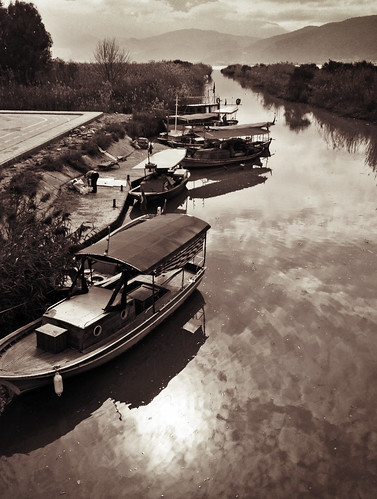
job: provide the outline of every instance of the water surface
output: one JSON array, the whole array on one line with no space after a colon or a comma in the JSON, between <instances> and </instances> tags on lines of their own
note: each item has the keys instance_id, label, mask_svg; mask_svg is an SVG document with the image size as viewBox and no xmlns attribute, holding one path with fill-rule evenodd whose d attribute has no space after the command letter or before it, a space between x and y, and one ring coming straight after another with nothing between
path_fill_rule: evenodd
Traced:
<instances>
[{"instance_id":1,"label":"water surface","mask_svg":"<svg viewBox=\"0 0 377 499\"><path fill-rule=\"evenodd\" d=\"M215 72L216 91L229 102L241 97L242 103L237 117L243 122L277 119L272 131L271 157L262 160L263 166L271 169L260 182L246 167L197 175L179 209L211 223L207 248L207 272L199 290L181 310L147 339L115 361L94 372L67 382L63 396L57 399L49 388L14 400L0 418L0 495L5 498L42 497L132 497L211 498L374 497L377 484L377 363L377 337L376 132L371 126L337 118L300 106L283 106L260 96ZM187 323L201 325L194 334L184 327Z\"/></svg>"}]
</instances>

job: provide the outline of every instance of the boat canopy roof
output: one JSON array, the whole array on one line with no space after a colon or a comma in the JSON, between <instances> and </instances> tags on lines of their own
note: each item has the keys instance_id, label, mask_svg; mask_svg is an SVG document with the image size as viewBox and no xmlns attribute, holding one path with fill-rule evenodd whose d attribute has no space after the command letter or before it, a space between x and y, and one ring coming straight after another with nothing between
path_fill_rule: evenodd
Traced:
<instances>
[{"instance_id":1,"label":"boat canopy roof","mask_svg":"<svg viewBox=\"0 0 377 499\"><path fill-rule=\"evenodd\" d=\"M270 132L268 130L259 126L255 126L254 124L242 124L240 125L218 126L210 127L201 133L204 137L214 139L227 139L235 137L262 135L268 134Z\"/></svg>"},{"instance_id":2,"label":"boat canopy roof","mask_svg":"<svg viewBox=\"0 0 377 499\"><path fill-rule=\"evenodd\" d=\"M175 148L173 149L169 149L163 150L154 154L149 157L149 162L156 166L157 169L165 170L173 168L179 164L184 158L186 154L186 148ZM133 169L143 169L148 168L148 162L145 160L133 167Z\"/></svg>"},{"instance_id":3,"label":"boat canopy roof","mask_svg":"<svg viewBox=\"0 0 377 499\"><path fill-rule=\"evenodd\" d=\"M203 122L216 120L218 117L218 112L212 112L210 113L201 113L187 114L171 115L169 118L170 121L177 119L178 123L183 124L181 123L186 123Z\"/></svg>"},{"instance_id":4,"label":"boat canopy roof","mask_svg":"<svg viewBox=\"0 0 377 499\"><path fill-rule=\"evenodd\" d=\"M201 248L206 233L210 226L207 222L192 216L180 214L165 214L140 217L132 222L121 227L109 235L109 239L105 238L78 252L76 256L83 258L87 257L120 264L134 272L148 274L153 272L157 274L169 269L178 268L191 259Z\"/></svg>"}]
</instances>

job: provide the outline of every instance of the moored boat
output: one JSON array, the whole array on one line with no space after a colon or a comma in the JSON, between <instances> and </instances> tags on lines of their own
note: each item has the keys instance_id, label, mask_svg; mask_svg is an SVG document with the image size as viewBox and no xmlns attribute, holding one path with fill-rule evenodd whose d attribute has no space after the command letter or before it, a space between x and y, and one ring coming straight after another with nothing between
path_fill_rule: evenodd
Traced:
<instances>
[{"instance_id":1,"label":"moored boat","mask_svg":"<svg viewBox=\"0 0 377 499\"><path fill-rule=\"evenodd\" d=\"M186 149L165 149L148 157L148 162L141 162L132 169L144 169L145 175L132 183L132 187L128 194L135 200L145 204L158 203L162 205L168 200L176 196L184 190L190 177L190 172L180 166L181 161L183 160L186 154Z\"/></svg>"},{"instance_id":2,"label":"moored boat","mask_svg":"<svg viewBox=\"0 0 377 499\"><path fill-rule=\"evenodd\" d=\"M210 227L205 221L188 215L165 214L141 217L121 227L105 238L77 252L76 256L79 267L67 297L49 308L41 318L17 330L0 341L0 384L6 385L11 391L17 394L54 383L56 393L61 394L63 380L99 366L121 354L143 338L177 309L199 285L205 272L206 233Z\"/></svg>"},{"instance_id":3,"label":"moored boat","mask_svg":"<svg viewBox=\"0 0 377 499\"><path fill-rule=\"evenodd\" d=\"M187 169L202 168L206 168L218 166L226 166L248 162L260 157L269 156L269 147L272 140L269 136L269 128L258 126L254 124L246 124L244 125L232 125L219 127L215 127L205 130L204 135L205 139L203 147L193 149L189 148L186 157L180 164Z\"/></svg>"},{"instance_id":4,"label":"moored boat","mask_svg":"<svg viewBox=\"0 0 377 499\"><path fill-rule=\"evenodd\" d=\"M208 141L208 144L202 148L189 151L187 157L182 161L181 165L188 169L201 168L207 168L219 166L228 166L248 162L260 157L269 155L269 147L272 139L257 141L252 141L244 138L236 137L235 138L227 139L217 142Z\"/></svg>"}]
</instances>

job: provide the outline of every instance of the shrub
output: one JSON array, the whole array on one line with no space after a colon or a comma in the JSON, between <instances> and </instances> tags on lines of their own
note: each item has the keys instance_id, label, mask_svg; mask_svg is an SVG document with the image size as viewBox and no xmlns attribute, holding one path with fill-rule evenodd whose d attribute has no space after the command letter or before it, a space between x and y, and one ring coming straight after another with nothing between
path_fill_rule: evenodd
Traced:
<instances>
[{"instance_id":1,"label":"shrub","mask_svg":"<svg viewBox=\"0 0 377 499\"><path fill-rule=\"evenodd\" d=\"M111 123L105 127L106 132L110 133L114 141L117 141L124 138L126 133L126 123L120 124L122 123Z\"/></svg>"},{"instance_id":2,"label":"shrub","mask_svg":"<svg viewBox=\"0 0 377 499\"><path fill-rule=\"evenodd\" d=\"M72 257L69 252L69 248L72 243L69 233L69 216L61 210L50 213L50 207L43 202L48 200L48 195L38 202L36 194L40 176L25 172L14 177L8 186L4 186L0 194L0 272L2 277L0 281L0 326L1 334L5 334L27 321L36 317L44 310L57 286L62 283L63 277L67 270L72 264Z\"/></svg>"},{"instance_id":3,"label":"shrub","mask_svg":"<svg viewBox=\"0 0 377 499\"><path fill-rule=\"evenodd\" d=\"M110 146L112 142L112 135L103 131L99 131L92 138L82 144L81 149L83 153L92 156L96 156L99 152L99 147L105 150Z\"/></svg>"},{"instance_id":4,"label":"shrub","mask_svg":"<svg viewBox=\"0 0 377 499\"><path fill-rule=\"evenodd\" d=\"M85 173L88 169L87 165L80 152L78 151L68 151L61 156L61 160L62 162L67 164L78 171Z\"/></svg>"},{"instance_id":5,"label":"shrub","mask_svg":"<svg viewBox=\"0 0 377 499\"><path fill-rule=\"evenodd\" d=\"M149 138L157 136L163 129L162 120L164 116L162 113L138 112L140 113L134 113L133 118L127 124L127 132L129 136L133 139L141 136Z\"/></svg>"},{"instance_id":6,"label":"shrub","mask_svg":"<svg viewBox=\"0 0 377 499\"><path fill-rule=\"evenodd\" d=\"M42 160L40 164L40 168L43 170L48 171L62 171L64 164L64 163L61 158L62 157L53 157L49 155L42 159Z\"/></svg>"}]
</instances>

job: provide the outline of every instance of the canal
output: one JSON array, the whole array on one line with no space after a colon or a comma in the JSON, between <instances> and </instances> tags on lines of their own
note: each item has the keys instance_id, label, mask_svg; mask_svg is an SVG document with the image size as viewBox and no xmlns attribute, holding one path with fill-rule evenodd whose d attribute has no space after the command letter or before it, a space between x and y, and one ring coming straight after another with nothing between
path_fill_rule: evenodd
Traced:
<instances>
[{"instance_id":1,"label":"canal","mask_svg":"<svg viewBox=\"0 0 377 499\"><path fill-rule=\"evenodd\" d=\"M203 171L188 185L189 194L176 209L202 218L211 224L207 247L207 272L198 292L166 323L128 353L103 367L67 382L61 399L52 394L52 387L14 399L0 417L0 496L4 498L65 497L86 498L283 498L310 497L327 498L374 497L377 484L377 233L376 229L377 135L375 127L300 106L269 100L214 71L216 93L230 102L240 97L239 123L277 119L271 130L271 156L261 161L270 171L260 180L248 166L212 172Z\"/></svg>"}]
</instances>

